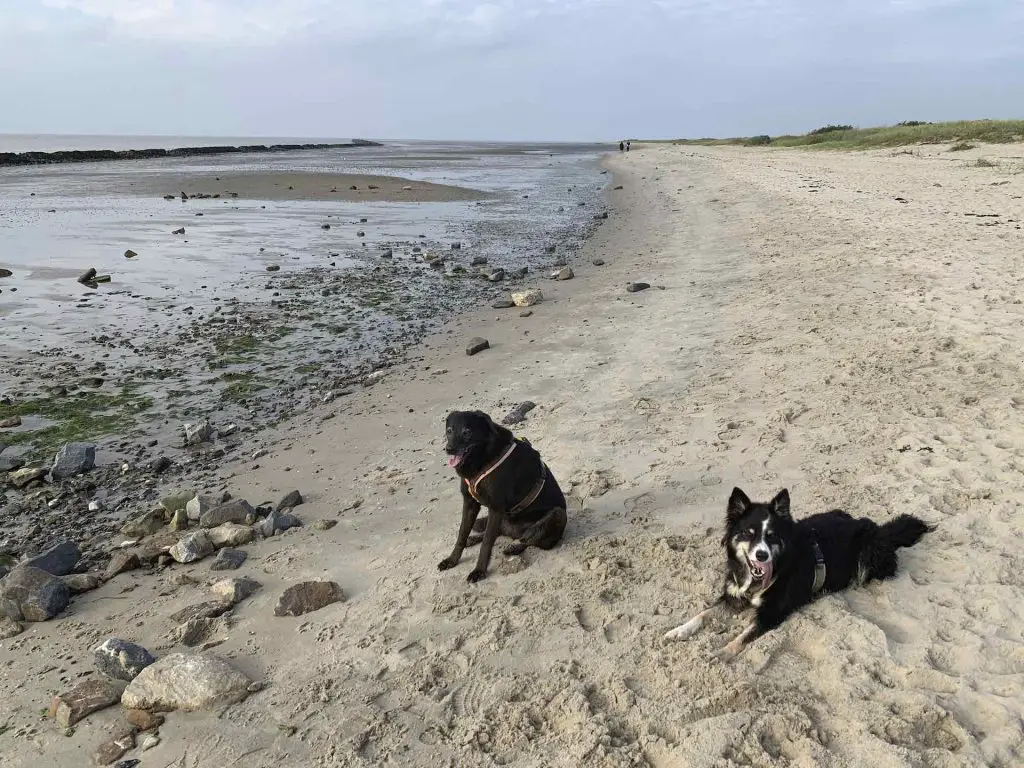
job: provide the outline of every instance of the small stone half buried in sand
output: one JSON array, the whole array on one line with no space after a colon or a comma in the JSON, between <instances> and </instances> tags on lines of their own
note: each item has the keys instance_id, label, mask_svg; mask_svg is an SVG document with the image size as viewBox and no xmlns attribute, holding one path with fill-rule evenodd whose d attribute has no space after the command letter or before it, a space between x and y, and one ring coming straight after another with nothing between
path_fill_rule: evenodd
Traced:
<instances>
[{"instance_id":1,"label":"small stone half buried in sand","mask_svg":"<svg viewBox=\"0 0 1024 768\"><path fill-rule=\"evenodd\" d=\"M474 337L468 344L466 348L466 353L469 357L475 355L489 348L490 346L488 340L481 337Z\"/></svg>"},{"instance_id":2,"label":"small stone half buried in sand","mask_svg":"<svg viewBox=\"0 0 1024 768\"><path fill-rule=\"evenodd\" d=\"M626 285L627 292L634 293L642 291L651 288L650 284L642 282L632 282Z\"/></svg>"},{"instance_id":3,"label":"small stone half buried in sand","mask_svg":"<svg viewBox=\"0 0 1024 768\"><path fill-rule=\"evenodd\" d=\"M335 582L310 581L300 583L288 588L282 595L275 608L275 615L280 617L285 616L298 616L321 609L333 603L344 601L345 597L342 588Z\"/></svg>"}]
</instances>

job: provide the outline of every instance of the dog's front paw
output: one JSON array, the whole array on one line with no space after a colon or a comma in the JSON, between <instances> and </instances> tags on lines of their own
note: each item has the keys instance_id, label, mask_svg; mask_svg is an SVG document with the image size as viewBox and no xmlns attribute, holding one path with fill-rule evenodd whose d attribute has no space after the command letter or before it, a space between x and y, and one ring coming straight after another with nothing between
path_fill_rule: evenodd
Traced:
<instances>
[{"instance_id":1,"label":"dog's front paw","mask_svg":"<svg viewBox=\"0 0 1024 768\"><path fill-rule=\"evenodd\" d=\"M458 564L459 560L450 556L439 562L437 567L439 571L444 571L450 569L454 567Z\"/></svg>"},{"instance_id":2,"label":"dog's front paw","mask_svg":"<svg viewBox=\"0 0 1024 768\"><path fill-rule=\"evenodd\" d=\"M703 622L700 616L698 616L685 623L674 628L666 633L663 637L666 640L676 641L679 640L686 640L693 636L701 627Z\"/></svg>"},{"instance_id":3,"label":"dog's front paw","mask_svg":"<svg viewBox=\"0 0 1024 768\"><path fill-rule=\"evenodd\" d=\"M741 642L734 640L713 654L713 658L720 662L727 663L734 661L741 651L743 647Z\"/></svg>"},{"instance_id":4,"label":"dog's front paw","mask_svg":"<svg viewBox=\"0 0 1024 768\"><path fill-rule=\"evenodd\" d=\"M528 545L524 543L518 542L519 543L514 543L507 546L503 549L503 554L507 556L517 556L523 554L528 547Z\"/></svg>"},{"instance_id":5,"label":"dog's front paw","mask_svg":"<svg viewBox=\"0 0 1024 768\"><path fill-rule=\"evenodd\" d=\"M686 640L693 636L695 630L684 624L673 629L667 632L663 637L664 640L675 641Z\"/></svg>"},{"instance_id":6,"label":"dog's front paw","mask_svg":"<svg viewBox=\"0 0 1024 768\"><path fill-rule=\"evenodd\" d=\"M467 582L472 583L476 583L486 578L487 574L486 570L478 569L474 569L468 574L467 578Z\"/></svg>"}]
</instances>

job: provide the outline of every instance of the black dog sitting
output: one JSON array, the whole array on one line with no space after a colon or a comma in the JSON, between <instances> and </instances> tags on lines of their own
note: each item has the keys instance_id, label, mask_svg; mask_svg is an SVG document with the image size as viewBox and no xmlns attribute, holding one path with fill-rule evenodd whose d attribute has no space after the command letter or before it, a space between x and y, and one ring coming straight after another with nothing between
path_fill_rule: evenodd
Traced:
<instances>
[{"instance_id":1,"label":"black dog sitting","mask_svg":"<svg viewBox=\"0 0 1024 768\"><path fill-rule=\"evenodd\" d=\"M468 575L467 581L474 583L486 577L494 542L499 534L518 540L503 551L507 555L519 555L529 546L550 550L560 543L567 522L566 501L557 482L534 448L526 440L514 438L511 431L494 423L488 415L479 411L454 411L446 418L446 451L449 455L449 464L460 475L463 500L462 519L456 543L450 556L438 563L438 570L446 570L458 565L465 547L481 544L476 566ZM482 506L487 506L489 514L484 519L476 520ZM469 536L473 530L483 531L483 536Z\"/></svg>"}]
</instances>

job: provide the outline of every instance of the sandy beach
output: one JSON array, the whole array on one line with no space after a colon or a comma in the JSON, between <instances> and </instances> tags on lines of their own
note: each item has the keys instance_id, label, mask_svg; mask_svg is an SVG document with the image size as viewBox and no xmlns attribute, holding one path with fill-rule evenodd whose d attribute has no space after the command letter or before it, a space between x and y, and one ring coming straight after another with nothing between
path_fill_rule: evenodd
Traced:
<instances>
[{"instance_id":1,"label":"sandy beach","mask_svg":"<svg viewBox=\"0 0 1024 768\"><path fill-rule=\"evenodd\" d=\"M461 314L371 386L319 404L277 427L246 435L243 456L203 467L191 492L229 493L259 505L298 488L306 502L294 510L305 526L243 547L249 558L232 576L253 577L262 587L210 626L206 644L258 685L244 701L212 712L168 713L155 746L126 753L143 767L454 766L572 767L783 766L1006 766L1024 762L1024 638L1020 504L1024 499L1020 364L1024 333L1020 270L1024 185L1019 144L949 154L943 146L849 154L635 144L632 152L607 158L609 218L573 257L573 281L534 280L546 297L526 318L518 308ZM821 599L726 665L710 658L743 623L722 620L688 642L665 643L661 635L718 595L722 554L719 542L726 498L734 484L760 499L788 486L798 518L836 506L881 521L907 511L939 525L917 548L902 551L896 580ZM58 694L93 673L92 649L112 635L140 643L159 657L182 649L171 614L209 598L208 583L225 576L200 563L129 571L74 599L66 613L0 642L0 744L5 768L86 766L97 746L124 731L121 707L101 708L67 733L41 713ZM493 560L490 578L467 585L470 562L438 574L457 530L460 492L442 454L443 418L453 408L479 408L499 417L524 399L538 404L516 432L531 439L570 498L569 528L561 549ZM338 582L346 599L297 618L273 615L284 589L313 578ZM465 344L477 335L492 348L467 358ZM650 282L646 292L626 293L630 281ZM178 490L157 476L154 491Z\"/></svg>"}]
</instances>

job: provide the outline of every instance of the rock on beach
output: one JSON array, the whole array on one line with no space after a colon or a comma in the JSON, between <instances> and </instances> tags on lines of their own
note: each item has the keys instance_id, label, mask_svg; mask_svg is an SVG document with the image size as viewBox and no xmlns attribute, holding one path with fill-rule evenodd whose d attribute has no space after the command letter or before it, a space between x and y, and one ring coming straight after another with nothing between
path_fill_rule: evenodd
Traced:
<instances>
[{"instance_id":1,"label":"rock on beach","mask_svg":"<svg viewBox=\"0 0 1024 768\"><path fill-rule=\"evenodd\" d=\"M250 680L221 657L212 654L194 653L172 653L145 668L126 688L121 699L122 705L129 709L157 711L194 711L215 709L241 701L248 695Z\"/></svg>"}]
</instances>

